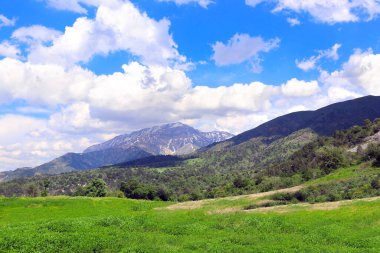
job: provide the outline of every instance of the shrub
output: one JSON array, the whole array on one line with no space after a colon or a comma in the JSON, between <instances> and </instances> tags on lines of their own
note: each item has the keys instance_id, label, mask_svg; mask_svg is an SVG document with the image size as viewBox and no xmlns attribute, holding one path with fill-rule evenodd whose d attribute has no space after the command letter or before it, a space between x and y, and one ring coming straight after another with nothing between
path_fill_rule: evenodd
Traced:
<instances>
[{"instance_id":1,"label":"shrub","mask_svg":"<svg viewBox=\"0 0 380 253\"><path fill-rule=\"evenodd\" d=\"M106 195L107 197L111 197L124 198L124 193L122 191L118 190L119 191L108 191Z\"/></svg>"}]
</instances>

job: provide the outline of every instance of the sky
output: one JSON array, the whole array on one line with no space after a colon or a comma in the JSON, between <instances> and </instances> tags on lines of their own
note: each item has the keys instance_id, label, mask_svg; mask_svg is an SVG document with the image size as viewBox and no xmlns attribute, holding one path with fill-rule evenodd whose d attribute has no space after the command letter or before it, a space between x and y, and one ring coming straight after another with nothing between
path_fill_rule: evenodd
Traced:
<instances>
[{"instance_id":1,"label":"sky","mask_svg":"<svg viewBox=\"0 0 380 253\"><path fill-rule=\"evenodd\" d=\"M150 126L179 121L204 131L221 130L236 134L255 127L278 116L295 111L312 110L337 102L367 95L380 95L380 0L125 0L0 0L0 171L36 166L68 152L80 152L90 145L107 140L117 135Z\"/></svg>"}]
</instances>

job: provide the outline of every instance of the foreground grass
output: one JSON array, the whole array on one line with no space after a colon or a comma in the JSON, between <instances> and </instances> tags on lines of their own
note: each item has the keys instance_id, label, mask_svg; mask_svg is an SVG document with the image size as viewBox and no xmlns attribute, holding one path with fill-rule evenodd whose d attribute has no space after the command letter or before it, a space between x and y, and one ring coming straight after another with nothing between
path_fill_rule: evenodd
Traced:
<instances>
[{"instance_id":1,"label":"foreground grass","mask_svg":"<svg viewBox=\"0 0 380 253\"><path fill-rule=\"evenodd\" d=\"M169 210L162 208L172 203L140 201L110 198L105 199L53 197L55 198L19 199L0 199L0 252L380 252L380 201L366 202L354 202L334 210L325 211L307 210L295 210L283 213L259 213L239 212L219 214L211 214L204 209L184 210Z\"/></svg>"}]
</instances>

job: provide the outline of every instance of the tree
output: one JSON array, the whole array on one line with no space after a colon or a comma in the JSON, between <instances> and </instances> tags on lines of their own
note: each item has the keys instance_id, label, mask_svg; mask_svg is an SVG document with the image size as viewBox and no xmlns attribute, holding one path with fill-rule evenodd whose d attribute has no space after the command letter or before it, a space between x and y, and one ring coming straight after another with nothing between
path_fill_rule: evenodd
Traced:
<instances>
[{"instance_id":1,"label":"tree","mask_svg":"<svg viewBox=\"0 0 380 253\"><path fill-rule=\"evenodd\" d=\"M48 196L50 184L50 181L48 179L44 179L42 183L43 190L41 194L42 197L44 197Z\"/></svg>"},{"instance_id":2,"label":"tree","mask_svg":"<svg viewBox=\"0 0 380 253\"><path fill-rule=\"evenodd\" d=\"M317 151L317 163L322 170L327 174L328 174L334 170L338 169L338 168L343 166L345 162L345 158L343 154L343 151L339 148L326 146L321 149Z\"/></svg>"},{"instance_id":3,"label":"tree","mask_svg":"<svg viewBox=\"0 0 380 253\"><path fill-rule=\"evenodd\" d=\"M32 184L28 186L27 189L27 195L31 197L38 197L40 195L40 191L38 187L36 186L38 185Z\"/></svg>"},{"instance_id":4,"label":"tree","mask_svg":"<svg viewBox=\"0 0 380 253\"><path fill-rule=\"evenodd\" d=\"M91 183L87 186L85 188L85 195L91 197L105 197L107 192L107 185L104 180L100 179L95 179L91 181Z\"/></svg>"},{"instance_id":5,"label":"tree","mask_svg":"<svg viewBox=\"0 0 380 253\"><path fill-rule=\"evenodd\" d=\"M132 198L133 194L136 189L140 187L140 183L135 179L130 179L130 180L126 182L122 182L120 188L120 190L124 193L127 198Z\"/></svg>"}]
</instances>

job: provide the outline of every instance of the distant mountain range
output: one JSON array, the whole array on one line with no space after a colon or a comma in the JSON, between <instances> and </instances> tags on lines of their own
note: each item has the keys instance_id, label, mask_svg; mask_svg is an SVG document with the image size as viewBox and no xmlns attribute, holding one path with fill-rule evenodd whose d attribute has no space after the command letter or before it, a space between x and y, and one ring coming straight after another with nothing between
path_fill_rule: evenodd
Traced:
<instances>
[{"instance_id":1,"label":"distant mountain range","mask_svg":"<svg viewBox=\"0 0 380 253\"><path fill-rule=\"evenodd\" d=\"M254 168L258 170L273 163L280 162L309 142L314 140L319 135L332 135L335 131L362 124L365 119L373 120L380 117L380 96L368 96L356 99L330 105L315 111L305 111L288 114L269 121L253 129L235 136L225 132L212 132L204 133L181 123L173 123L144 129L128 134L118 136L106 142L89 147L82 154L69 153L50 162L32 169L24 168L13 171L0 173L0 181L6 181L22 177L43 174L57 174L65 172L86 170L115 164L119 167L144 167L144 164L156 165L177 164L185 157L178 159L171 157L193 153L192 157L202 157L203 167L213 167L226 168L232 165L236 168ZM151 156L160 156L155 159Z\"/></svg>"},{"instance_id":2,"label":"distant mountain range","mask_svg":"<svg viewBox=\"0 0 380 253\"><path fill-rule=\"evenodd\" d=\"M100 167L108 165L118 164L150 156L159 155L183 155L191 153L198 149L209 145L216 142L223 141L234 136L230 133L217 131L211 132L202 132L187 125L180 123L172 123L159 126L155 126L151 128L147 128L127 134L118 136L108 141L89 147L82 153L68 153L49 162L34 168L26 168L18 169L14 171L0 172L0 181L8 181L17 178L44 174L51 175L74 171L81 171Z\"/></svg>"}]
</instances>

